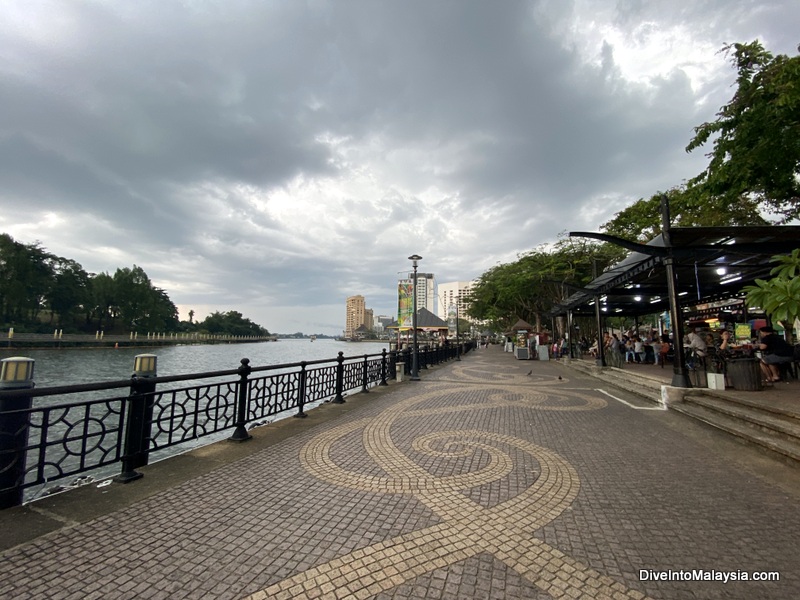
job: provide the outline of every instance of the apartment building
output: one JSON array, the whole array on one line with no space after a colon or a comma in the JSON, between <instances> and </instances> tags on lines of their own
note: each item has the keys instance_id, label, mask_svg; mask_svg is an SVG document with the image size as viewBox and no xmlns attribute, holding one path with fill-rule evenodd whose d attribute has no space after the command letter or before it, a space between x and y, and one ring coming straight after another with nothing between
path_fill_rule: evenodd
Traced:
<instances>
[{"instance_id":1,"label":"apartment building","mask_svg":"<svg viewBox=\"0 0 800 600\"><path fill-rule=\"evenodd\" d=\"M466 312L469 306L468 295L474 284L472 281L455 281L457 282L438 283L437 310L437 317L447 320L449 307L454 304L458 306L458 310L460 318L467 318Z\"/></svg>"},{"instance_id":2,"label":"apartment building","mask_svg":"<svg viewBox=\"0 0 800 600\"><path fill-rule=\"evenodd\" d=\"M360 326L365 324L365 298L361 295L347 297L346 302L346 318L345 337L351 338L355 336L355 332Z\"/></svg>"}]
</instances>

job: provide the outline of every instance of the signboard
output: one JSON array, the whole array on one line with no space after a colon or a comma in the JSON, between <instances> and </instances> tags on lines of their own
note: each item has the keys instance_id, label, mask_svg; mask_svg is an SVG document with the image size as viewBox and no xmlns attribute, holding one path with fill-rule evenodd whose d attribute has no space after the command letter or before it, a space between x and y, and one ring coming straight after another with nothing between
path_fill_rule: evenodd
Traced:
<instances>
[{"instance_id":1,"label":"signboard","mask_svg":"<svg viewBox=\"0 0 800 600\"><path fill-rule=\"evenodd\" d=\"M449 335L456 335L457 321L457 308L455 304L451 303L448 308L447 315L448 331Z\"/></svg>"},{"instance_id":2,"label":"signboard","mask_svg":"<svg viewBox=\"0 0 800 600\"><path fill-rule=\"evenodd\" d=\"M413 281L407 279L398 281L398 306L397 321L400 326L405 327L412 327L413 315Z\"/></svg>"},{"instance_id":3,"label":"signboard","mask_svg":"<svg viewBox=\"0 0 800 600\"><path fill-rule=\"evenodd\" d=\"M751 329L749 324L745 323L746 324L735 324L735 338L738 340L751 339Z\"/></svg>"}]
</instances>

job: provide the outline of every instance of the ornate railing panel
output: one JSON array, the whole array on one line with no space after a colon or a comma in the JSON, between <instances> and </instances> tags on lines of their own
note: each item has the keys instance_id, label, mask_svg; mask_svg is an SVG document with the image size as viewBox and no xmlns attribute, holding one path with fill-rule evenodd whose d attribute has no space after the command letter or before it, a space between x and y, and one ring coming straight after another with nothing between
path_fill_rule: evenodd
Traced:
<instances>
[{"instance_id":1,"label":"ornate railing panel","mask_svg":"<svg viewBox=\"0 0 800 600\"><path fill-rule=\"evenodd\" d=\"M249 400L248 421L259 419L277 414L297 407L299 402L299 370L294 372L275 374L249 380Z\"/></svg>"},{"instance_id":2,"label":"ornate railing panel","mask_svg":"<svg viewBox=\"0 0 800 600\"><path fill-rule=\"evenodd\" d=\"M305 402L309 403L328 399L334 396L336 392L336 372L337 366L329 366L313 368L307 368L307 374L305 396Z\"/></svg>"},{"instance_id":3,"label":"ornate railing panel","mask_svg":"<svg viewBox=\"0 0 800 600\"><path fill-rule=\"evenodd\" d=\"M396 376L396 361L405 360L406 373L410 369L411 353L406 351L344 358L342 352L337 359L252 368L246 358L239 369L159 378L140 377L116 382L24 390L0 390L0 508L20 504L23 490L122 463L122 472L116 480L128 482L142 476L134 469L147 464L150 453L233 429L232 440L240 441L249 438L244 425L297 408L297 416L303 416L304 404L322 401L341 402L343 392L370 388ZM81 398L80 401L44 406L43 398ZM420 349L420 364L429 364L429 355ZM445 357L455 357L454 347L440 353Z\"/></svg>"},{"instance_id":4,"label":"ornate railing panel","mask_svg":"<svg viewBox=\"0 0 800 600\"><path fill-rule=\"evenodd\" d=\"M209 385L201 385L164 391L153 394L154 403L152 421L153 428L150 443L151 451L172 446L225 430L234 425L237 382L226 382Z\"/></svg>"},{"instance_id":5,"label":"ornate railing panel","mask_svg":"<svg viewBox=\"0 0 800 600\"><path fill-rule=\"evenodd\" d=\"M28 416L28 441L25 447L26 465L22 486L27 487L45 484L120 461L126 398L121 397L48 407L30 409ZM5 470L5 460L0 460L0 472Z\"/></svg>"}]
</instances>

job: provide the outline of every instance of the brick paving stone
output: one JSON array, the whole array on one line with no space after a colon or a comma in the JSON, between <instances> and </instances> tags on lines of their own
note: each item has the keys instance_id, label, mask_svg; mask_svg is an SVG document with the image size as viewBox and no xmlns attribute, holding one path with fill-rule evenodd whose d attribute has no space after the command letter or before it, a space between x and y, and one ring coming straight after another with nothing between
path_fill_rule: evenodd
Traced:
<instances>
[{"instance_id":1,"label":"brick paving stone","mask_svg":"<svg viewBox=\"0 0 800 600\"><path fill-rule=\"evenodd\" d=\"M757 598L800 598L800 561L795 550L800 534L800 471L775 464L769 473L760 473L749 448L710 444L685 417L671 412L635 410L596 391L597 382L554 363L515 361L511 355L492 349L469 353L464 360L422 372L423 381L395 387L356 408L267 449L100 518L56 532L3 553L0 568L0 593L17 598L103 597L108 598L261 598L491 599L610 598L616 599ZM779 571L780 582L640 581L640 571Z\"/></svg>"}]
</instances>

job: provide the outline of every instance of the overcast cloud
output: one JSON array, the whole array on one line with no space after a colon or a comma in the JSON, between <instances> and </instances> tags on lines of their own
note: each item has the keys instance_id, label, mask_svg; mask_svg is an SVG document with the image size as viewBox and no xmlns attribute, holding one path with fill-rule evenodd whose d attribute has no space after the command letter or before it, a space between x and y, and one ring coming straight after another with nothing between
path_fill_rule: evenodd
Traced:
<instances>
[{"instance_id":1,"label":"overcast cloud","mask_svg":"<svg viewBox=\"0 0 800 600\"><path fill-rule=\"evenodd\" d=\"M39 240L49 251L73 259L95 273L138 264L172 297L185 320L191 308L200 319L213 310L236 310L274 332L342 333L346 295L363 294L377 315L395 313L397 272L409 270L408 255L422 254L421 270L434 273L438 282L473 279L488 268L571 230L594 230L632 202L683 182L706 167L704 152L684 153L695 126L709 120L731 96L735 73L719 50L725 43L761 40L771 52L795 55L800 38L800 4L794 0L444 1L144 1L130 2L10 0L0 5L0 230L25 243Z\"/></svg>"}]
</instances>

